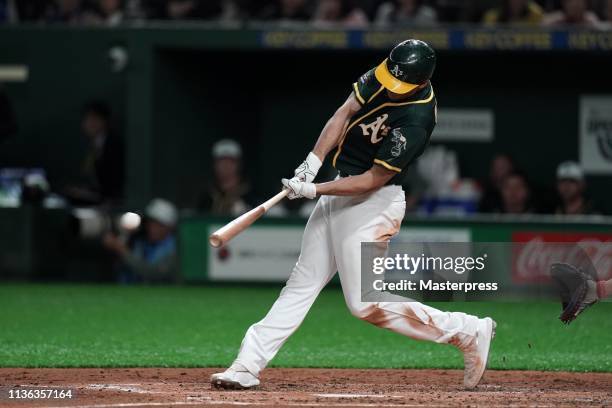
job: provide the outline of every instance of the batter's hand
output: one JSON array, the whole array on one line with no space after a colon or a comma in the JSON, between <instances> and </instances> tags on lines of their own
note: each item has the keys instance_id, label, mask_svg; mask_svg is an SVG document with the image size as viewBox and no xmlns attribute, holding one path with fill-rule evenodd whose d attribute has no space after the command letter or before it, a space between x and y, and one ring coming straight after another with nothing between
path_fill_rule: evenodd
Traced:
<instances>
[{"instance_id":1,"label":"batter's hand","mask_svg":"<svg viewBox=\"0 0 612 408\"><path fill-rule=\"evenodd\" d=\"M316 196L316 187L314 183L309 182L305 182L298 178L299 177L295 177L291 179L282 179L281 181L284 187L290 190L288 198L292 200L298 198L303 198L314 199Z\"/></svg>"},{"instance_id":2,"label":"batter's hand","mask_svg":"<svg viewBox=\"0 0 612 408\"><path fill-rule=\"evenodd\" d=\"M310 152L306 159L300 166L296 168L294 172L294 176L303 181L310 183L313 181L322 165L321 160L312 152Z\"/></svg>"}]
</instances>

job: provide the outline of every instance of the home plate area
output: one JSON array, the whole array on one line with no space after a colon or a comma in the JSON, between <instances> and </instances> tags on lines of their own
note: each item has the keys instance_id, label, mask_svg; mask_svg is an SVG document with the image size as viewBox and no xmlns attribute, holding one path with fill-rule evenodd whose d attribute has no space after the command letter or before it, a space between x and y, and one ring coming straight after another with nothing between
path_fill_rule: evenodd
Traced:
<instances>
[{"instance_id":1,"label":"home plate area","mask_svg":"<svg viewBox=\"0 0 612 408\"><path fill-rule=\"evenodd\" d=\"M231 406L358 407L464 406L477 406L506 405L551 407L562 406L612 406L612 373L582 373L515 371L489 371L477 389L469 391L462 389L462 372L457 370L343 369L291 369L269 368L263 373L261 386L254 390L228 391L212 389L208 381L211 374L220 369L167 369L145 368L117 369L0 369L0 386L3 394L0 398L0 407L66 407L95 408L201 406ZM74 390L72 399L19 400L8 398L7 389L70 389Z\"/></svg>"}]
</instances>

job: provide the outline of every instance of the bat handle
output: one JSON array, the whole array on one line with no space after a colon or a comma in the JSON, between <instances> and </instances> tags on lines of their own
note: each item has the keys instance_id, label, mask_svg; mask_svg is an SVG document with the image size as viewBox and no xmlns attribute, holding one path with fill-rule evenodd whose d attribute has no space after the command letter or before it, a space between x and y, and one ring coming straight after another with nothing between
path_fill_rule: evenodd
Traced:
<instances>
[{"instance_id":1,"label":"bat handle","mask_svg":"<svg viewBox=\"0 0 612 408\"><path fill-rule=\"evenodd\" d=\"M283 190L265 202L261 204L261 208L262 206L265 212L266 212L271 208L277 204L283 199L287 196L290 190L288 189L283 189Z\"/></svg>"}]
</instances>

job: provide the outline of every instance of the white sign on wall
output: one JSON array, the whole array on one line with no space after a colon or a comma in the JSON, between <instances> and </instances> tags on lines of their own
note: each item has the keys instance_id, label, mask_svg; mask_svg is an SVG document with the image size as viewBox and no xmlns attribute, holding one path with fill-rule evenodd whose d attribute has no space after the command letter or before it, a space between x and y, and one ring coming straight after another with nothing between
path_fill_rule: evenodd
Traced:
<instances>
[{"instance_id":1,"label":"white sign on wall","mask_svg":"<svg viewBox=\"0 0 612 408\"><path fill-rule=\"evenodd\" d=\"M411 243L466 243L471 242L471 230L466 228L425 228L403 227L397 237L394 238L394 242Z\"/></svg>"},{"instance_id":2,"label":"white sign on wall","mask_svg":"<svg viewBox=\"0 0 612 408\"><path fill-rule=\"evenodd\" d=\"M494 114L492 110L488 109L470 109L448 108L438 109L437 124L432 135L432 141L452 141L487 142L492 141L494 137Z\"/></svg>"},{"instance_id":3,"label":"white sign on wall","mask_svg":"<svg viewBox=\"0 0 612 408\"><path fill-rule=\"evenodd\" d=\"M580 138L580 163L586 173L595 174L612 174L612 96L582 96L580 99L579 116Z\"/></svg>"},{"instance_id":4,"label":"white sign on wall","mask_svg":"<svg viewBox=\"0 0 612 408\"><path fill-rule=\"evenodd\" d=\"M232 240L226 247L218 249L208 247L209 254L208 259L208 277L214 281L247 281L280 282L286 281L291 273L300 253L301 241L304 229L304 225L262 225L250 227ZM222 225L210 225L210 233Z\"/></svg>"}]
</instances>

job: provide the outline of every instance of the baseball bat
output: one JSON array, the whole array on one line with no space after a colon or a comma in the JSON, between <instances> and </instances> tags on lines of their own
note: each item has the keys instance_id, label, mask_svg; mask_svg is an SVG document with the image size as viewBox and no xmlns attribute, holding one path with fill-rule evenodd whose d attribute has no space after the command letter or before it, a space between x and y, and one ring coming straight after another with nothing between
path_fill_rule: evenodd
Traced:
<instances>
[{"instance_id":1,"label":"baseball bat","mask_svg":"<svg viewBox=\"0 0 612 408\"><path fill-rule=\"evenodd\" d=\"M209 242L212 247L218 248L226 244L234 237L243 231L247 228L263 215L271 208L280 202L284 198L285 198L290 190L285 189L255 208L233 220L210 235Z\"/></svg>"}]
</instances>

